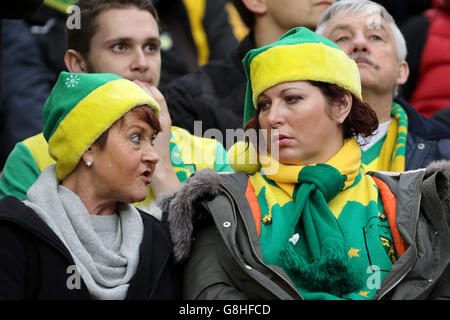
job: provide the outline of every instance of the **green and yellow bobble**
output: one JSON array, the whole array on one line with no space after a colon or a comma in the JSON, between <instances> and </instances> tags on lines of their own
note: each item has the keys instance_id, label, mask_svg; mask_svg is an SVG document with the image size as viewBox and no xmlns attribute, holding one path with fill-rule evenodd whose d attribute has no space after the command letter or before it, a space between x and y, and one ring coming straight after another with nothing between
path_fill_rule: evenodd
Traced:
<instances>
[{"instance_id":1,"label":"green and yellow bobble","mask_svg":"<svg viewBox=\"0 0 450 320\"><path fill-rule=\"evenodd\" d=\"M48 142L50 155L56 162L56 170L57 176L61 181L74 169L83 154L97 139L103 133L113 124L132 108L141 105L147 105L155 109L159 117L160 109L159 104L144 90L133 82L112 74L82 74L62 72L59 77L44 107L44 137Z\"/></svg>"}]
</instances>

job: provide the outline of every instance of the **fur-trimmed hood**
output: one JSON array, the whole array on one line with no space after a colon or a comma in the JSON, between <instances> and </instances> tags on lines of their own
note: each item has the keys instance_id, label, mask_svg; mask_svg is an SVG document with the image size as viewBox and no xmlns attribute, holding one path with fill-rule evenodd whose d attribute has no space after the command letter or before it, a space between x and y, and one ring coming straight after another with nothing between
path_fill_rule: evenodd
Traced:
<instances>
[{"instance_id":1,"label":"fur-trimmed hood","mask_svg":"<svg viewBox=\"0 0 450 320\"><path fill-rule=\"evenodd\" d=\"M220 182L219 175L216 171L209 169L205 169L195 173L190 176L189 180L176 190L165 194L158 199L158 206L162 209L163 215L163 220L167 220L174 247L173 255L176 262L184 260L189 254L194 226L194 221L200 218L195 216L197 211L195 207L201 200L210 200L220 193Z\"/></svg>"},{"instance_id":2,"label":"fur-trimmed hood","mask_svg":"<svg viewBox=\"0 0 450 320\"><path fill-rule=\"evenodd\" d=\"M437 161L431 163L426 169L426 174L427 176L439 171L443 174L444 177L445 178L438 182L437 190L439 198L444 207L444 210L447 214L447 222L450 222L450 161L443 160Z\"/></svg>"},{"instance_id":3,"label":"fur-trimmed hood","mask_svg":"<svg viewBox=\"0 0 450 320\"><path fill-rule=\"evenodd\" d=\"M192 175L186 183L176 190L166 194L158 199L158 204L163 212L163 219L168 222L174 248L173 254L175 261L180 262L187 258L190 250L195 221L202 219L198 212L205 212L199 206L201 202L211 200L221 192L221 184L219 175L216 171L209 169L204 169ZM438 171L442 173L444 178L439 180L438 190L438 194L447 216L447 221L450 222L450 161L437 161L430 164L426 169L426 177Z\"/></svg>"}]
</instances>

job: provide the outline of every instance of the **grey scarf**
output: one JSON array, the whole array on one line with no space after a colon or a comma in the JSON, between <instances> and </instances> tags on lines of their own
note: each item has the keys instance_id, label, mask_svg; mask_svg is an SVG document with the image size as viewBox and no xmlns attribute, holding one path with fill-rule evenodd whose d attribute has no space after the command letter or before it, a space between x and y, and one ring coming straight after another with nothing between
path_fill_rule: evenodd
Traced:
<instances>
[{"instance_id":1,"label":"grey scarf","mask_svg":"<svg viewBox=\"0 0 450 320\"><path fill-rule=\"evenodd\" d=\"M27 193L28 199L23 202L38 214L64 243L74 260L77 268L89 291L94 299L115 300L124 299L127 293L129 282L135 273L139 262L139 250L143 235L143 224L142 219L137 209L130 205L123 203L118 203L117 207L118 219L118 230L116 241L121 243L107 248L94 229L89 213L79 197L74 193L60 184L56 176L55 165L51 165L44 170L38 179L30 188Z\"/></svg>"}]
</instances>

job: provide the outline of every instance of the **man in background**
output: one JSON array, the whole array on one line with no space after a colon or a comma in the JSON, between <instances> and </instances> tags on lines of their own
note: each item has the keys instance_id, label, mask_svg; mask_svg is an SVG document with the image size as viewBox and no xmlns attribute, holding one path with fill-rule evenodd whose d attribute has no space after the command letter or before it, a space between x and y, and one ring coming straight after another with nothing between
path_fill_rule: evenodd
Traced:
<instances>
[{"instance_id":1,"label":"man in background","mask_svg":"<svg viewBox=\"0 0 450 320\"><path fill-rule=\"evenodd\" d=\"M379 123L378 131L366 141L359 141L363 151L362 156L362 164L367 172L377 170L398 172L425 167L432 161L450 159L450 131L439 123L421 116L412 106L402 99L396 99L398 87L405 83L409 74L409 68L406 59L407 51L404 38L392 17L384 8L375 2L364 0L343 0L332 5L323 15L317 26L316 33L326 37L338 44L357 64L360 72L363 100L369 104L376 112Z\"/></svg>"}]
</instances>

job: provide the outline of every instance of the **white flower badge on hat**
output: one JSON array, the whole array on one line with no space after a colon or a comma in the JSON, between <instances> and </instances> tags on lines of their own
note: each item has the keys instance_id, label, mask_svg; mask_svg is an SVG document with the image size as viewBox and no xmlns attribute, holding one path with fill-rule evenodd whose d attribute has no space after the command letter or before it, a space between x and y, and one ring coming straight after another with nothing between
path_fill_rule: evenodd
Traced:
<instances>
[{"instance_id":1,"label":"white flower badge on hat","mask_svg":"<svg viewBox=\"0 0 450 320\"><path fill-rule=\"evenodd\" d=\"M66 76L65 86L68 88L72 88L79 84L80 77L78 75L70 74L67 78Z\"/></svg>"}]
</instances>

